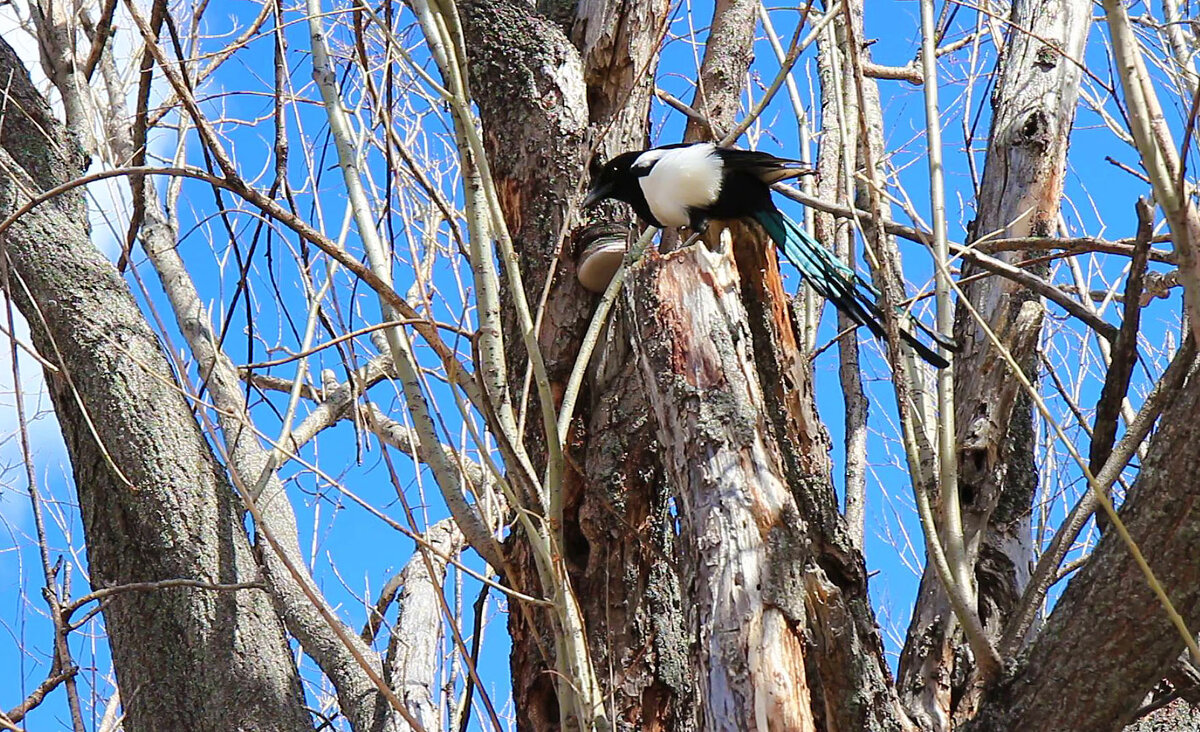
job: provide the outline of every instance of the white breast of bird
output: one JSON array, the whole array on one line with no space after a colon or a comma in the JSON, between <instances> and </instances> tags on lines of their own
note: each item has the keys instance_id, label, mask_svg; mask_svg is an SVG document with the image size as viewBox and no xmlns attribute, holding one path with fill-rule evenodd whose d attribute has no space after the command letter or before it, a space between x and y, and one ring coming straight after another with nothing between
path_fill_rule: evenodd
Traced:
<instances>
[{"instance_id":1,"label":"white breast of bird","mask_svg":"<svg viewBox=\"0 0 1200 732\"><path fill-rule=\"evenodd\" d=\"M722 161L715 153L715 145L707 142L686 147L648 150L635 161L633 169L650 167L650 172L638 180L651 212L661 224L672 227L684 226L689 223L688 209L709 207L720 194L722 179Z\"/></svg>"}]
</instances>

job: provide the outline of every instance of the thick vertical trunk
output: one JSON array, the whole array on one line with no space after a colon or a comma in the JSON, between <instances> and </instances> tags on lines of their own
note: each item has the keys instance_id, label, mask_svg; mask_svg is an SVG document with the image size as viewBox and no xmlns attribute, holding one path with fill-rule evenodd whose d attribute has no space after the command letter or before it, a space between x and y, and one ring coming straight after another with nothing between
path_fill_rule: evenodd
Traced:
<instances>
[{"instance_id":1,"label":"thick vertical trunk","mask_svg":"<svg viewBox=\"0 0 1200 732\"><path fill-rule=\"evenodd\" d=\"M708 597L696 591L722 584L721 569L753 574L762 563L777 577L802 578L803 589L788 601L803 601L805 612L768 596L766 605L783 611L812 642L806 647L787 647L781 652L802 654L804 665L781 666L780 677L796 689L809 688L810 715L795 718L819 729L907 729L908 722L894 694L866 593L866 575L861 556L838 511L830 478L829 439L815 408L811 368L792 316L790 298L780 278L777 252L759 227L730 225L740 298L733 298L744 312L744 325L733 315L727 325L742 341L748 332L751 375L761 404L757 438L770 446L792 498L786 520L791 541L786 552L770 541L758 547L734 540L712 543L697 532L680 537L684 556L713 558L696 564L690 603L697 617L691 624L703 631L727 618L721 596ZM707 115L708 125L690 120L685 137L698 140L734 127L747 67L752 60L756 7L735 0L716 4L693 106ZM737 502L702 502L690 520L714 526L736 526L740 516ZM705 338L674 326L681 357L704 357L690 351ZM693 652L693 672L703 685L712 650L701 646ZM749 490L735 473L717 482L717 492ZM775 691L775 680L750 679L766 699ZM736 454L743 447L736 441L714 440L714 447ZM718 249L719 227L712 227L706 239ZM660 423L660 437L669 455L673 446ZM677 494L690 489L675 479ZM687 432L672 437L688 440ZM717 403L717 412L730 406Z\"/></svg>"},{"instance_id":2,"label":"thick vertical trunk","mask_svg":"<svg viewBox=\"0 0 1200 732\"><path fill-rule=\"evenodd\" d=\"M1084 0L1022 1L1014 2L1010 18L1013 30L1008 34L998 69L989 145L971 237L1051 236L1056 229L1071 125L1074 118L1081 70L1078 65L1091 23L1091 3ZM960 307L954 334L962 350L957 359L955 393L959 459L959 483L968 561L974 565L981 617L990 635L996 637L1029 576L1032 551L1028 512L1037 480L1032 461L1032 417L1030 404L1019 396L1020 387L981 327ZM937 730L949 729L956 683L961 683L969 667L946 597L932 569L927 565L900 663L899 689L909 708L918 712L924 725ZM1033 356L1044 310L1036 296L1010 280L989 276L966 286L968 297L1028 373L1033 372ZM998 255L1013 263L1025 258L1025 252L1008 252ZM977 272L964 266L964 278Z\"/></svg>"},{"instance_id":3,"label":"thick vertical trunk","mask_svg":"<svg viewBox=\"0 0 1200 732\"><path fill-rule=\"evenodd\" d=\"M824 452L792 440L771 417L783 406L768 393L776 386L760 372L755 351L764 347L742 300L746 288L726 255L695 247L641 262L631 273L627 304L638 325L634 347L654 409L669 476L680 502L681 546L697 632L692 665L708 729L861 729L902 730L911 728L892 689L866 597L864 567L837 513ZM795 402L811 405L811 394Z\"/></svg>"},{"instance_id":4,"label":"thick vertical trunk","mask_svg":"<svg viewBox=\"0 0 1200 732\"><path fill-rule=\"evenodd\" d=\"M11 268L8 291L30 322L36 348L59 369L46 377L71 460L82 513L92 584L97 588L181 578L224 584L255 582L260 579L243 526L241 507L202 434L153 333L115 269L91 244L82 194L72 192L40 206L6 231L2 238ZM258 588L233 591L179 588L116 594L105 607L104 616L124 705L126 729L312 729L282 626L266 593ZM9 80L7 95L24 114L7 113L0 135L0 216L6 216L35 193L78 176L84 165L75 144L54 119L10 47L0 41L0 75Z\"/></svg>"},{"instance_id":5,"label":"thick vertical trunk","mask_svg":"<svg viewBox=\"0 0 1200 732\"><path fill-rule=\"evenodd\" d=\"M803 527L786 481L780 451L764 421L765 404L753 358L750 331L740 299L740 284L729 259L692 247L662 260L643 261L631 274L628 303L636 320L635 349L658 423L658 437L664 448L668 475L679 497L685 567L698 617L694 665L703 709L703 728L715 730L763 729L814 730L804 651L804 585L796 571L803 566Z\"/></svg>"},{"instance_id":6,"label":"thick vertical trunk","mask_svg":"<svg viewBox=\"0 0 1200 732\"><path fill-rule=\"evenodd\" d=\"M544 288L549 287L539 340L556 395L567 380L597 299L576 282L566 205L578 199L587 155L595 144L604 157L645 143L653 73L668 3L607 2L545 7L545 17L520 2L464 2L459 5L466 35L474 97L479 106L488 153L531 303L542 302ZM590 650L615 722L635 728L685 730L694 728L679 585L671 563L673 531L662 470L644 395L627 387L637 377L619 317L598 353L567 440L568 467L564 489L564 548L588 633ZM560 715L550 672L554 642L539 611L510 613L514 696L521 729L556 729ZM511 542L518 577L506 578L517 587L537 591L536 574L520 537ZM518 394L525 358L514 317L508 330L509 358ZM538 461L544 457L544 443L536 417L528 420L530 451ZM607 130L604 138L587 143L588 130Z\"/></svg>"},{"instance_id":7,"label":"thick vertical trunk","mask_svg":"<svg viewBox=\"0 0 1200 732\"><path fill-rule=\"evenodd\" d=\"M640 378L631 353L625 313L616 310L588 378L589 404L576 425L584 477L578 515L580 531L589 544L588 565L577 582L601 676L614 681L610 690L617 722L636 728L684 731L696 728L693 678L687 673L688 642L683 601L675 565L675 523L669 509L670 494L645 392L628 387ZM645 146L658 52L670 3L627 1L577 4L571 37L582 54L592 130L608 130L598 142L602 157Z\"/></svg>"}]
</instances>

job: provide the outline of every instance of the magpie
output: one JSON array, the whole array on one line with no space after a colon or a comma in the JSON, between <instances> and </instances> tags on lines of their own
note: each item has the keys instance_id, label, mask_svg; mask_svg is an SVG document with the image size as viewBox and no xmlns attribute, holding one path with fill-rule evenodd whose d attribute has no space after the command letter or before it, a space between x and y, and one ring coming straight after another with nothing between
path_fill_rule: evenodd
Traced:
<instances>
[{"instance_id":1,"label":"magpie","mask_svg":"<svg viewBox=\"0 0 1200 732\"><path fill-rule=\"evenodd\" d=\"M752 219L762 227L787 259L798 268L811 288L861 326L866 326L876 337L886 338L876 289L797 224L783 215L773 203L770 188L775 183L811 172L798 162L759 152L720 147L710 142L674 144L620 154L604 164L594 158L590 167L591 187L582 207L587 208L609 198L629 203L640 218L659 228L687 226L695 232L704 233L710 220ZM900 334L927 362L940 369L949 365L946 359L916 338L908 325L908 321L942 345L952 349L955 345L911 316L901 323Z\"/></svg>"}]
</instances>

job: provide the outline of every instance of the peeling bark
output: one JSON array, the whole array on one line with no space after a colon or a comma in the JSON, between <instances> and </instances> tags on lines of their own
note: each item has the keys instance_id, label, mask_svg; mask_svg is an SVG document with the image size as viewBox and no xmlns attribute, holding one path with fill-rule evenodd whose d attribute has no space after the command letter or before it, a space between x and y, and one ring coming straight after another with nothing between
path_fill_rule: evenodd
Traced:
<instances>
[{"instance_id":1,"label":"peeling bark","mask_svg":"<svg viewBox=\"0 0 1200 732\"><path fill-rule=\"evenodd\" d=\"M713 730L767 729L788 730L814 729L804 658L804 591L789 568L802 566L803 526L786 482L778 448L763 420L764 408L738 279L728 259L693 247L662 259L644 259L630 273L627 303L638 328L634 335L635 351L654 410L669 475L679 497L683 550L695 608L691 626L696 634L693 662L702 706L702 728Z\"/></svg>"},{"instance_id":2,"label":"peeling bark","mask_svg":"<svg viewBox=\"0 0 1200 732\"><path fill-rule=\"evenodd\" d=\"M804 674L810 689L812 724L823 729L906 729L911 728L894 692L867 595L865 566L840 514L830 478L829 437L815 409L811 369L791 312L791 300L780 278L777 252L757 226L734 224L730 226L740 292L740 307L744 308L752 363L762 403L761 438L774 444L797 515L788 535L786 552L771 544L768 563L777 576L786 578L791 595L785 602L769 592L769 602L783 602L808 638L808 646L794 650L804 656ZM752 56L755 7L736 1L715 6L712 31L705 52L695 104L708 112L711 127L690 121L685 139L701 139L734 125L746 70ZM737 544L722 541L719 554L731 563L746 561ZM704 239L720 251L721 227L712 227ZM703 684L706 672L694 654L693 671ZM683 553L699 551L684 535ZM694 575L690 597L703 608L703 600L697 597ZM691 626L704 628L709 620L703 614ZM722 522L736 522L736 509L732 515L719 517ZM674 479L676 493L682 488Z\"/></svg>"},{"instance_id":3,"label":"peeling bark","mask_svg":"<svg viewBox=\"0 0 1200 732\"><path fill-rule=\"evenodd\" d=\"M597 665L612 684L613 718L628 729L696 730L694 682L689 672L684 604L673 558L676 552L675 527L669 504L670 495L645 393L629 387L639 376L630 348L627 317L619 310L614 313L603 345L594 356L588 382L590 407L581 417L578 449L583 458L585 480L578 515L580 531L588 542L588 564L576 586L580 588ZM659 40L665 31L669 2L579 3L571 36L583 55L592 129L606 131L598 152L604 157L645 146Z\"/></svg>"},{"instance_id":4,"label":"peeling bark","mask_svg":"<svg viewBox=\"0 0 1200 732\"><path fill-rule=\"evenodd\" d=\"M442 633L445 622L438 594L442 593L447 566L438 556L454 556L463 548L464 537L452 520L444 520L431 527L424 536L435 551L430 552L419 546L401 574L403 586L398 601L399 610L396 623L391 635L386 662L388 681L413 717L428 732L444 728L438 703L438 666ZM406 722L397 721L400 732L412 729Z\"/></svg>"},{"instance_id":5,"label":"peeling bark","mask_svg":"<svg viewBox=\"0 0 1200 732\"><path fill-rule=\"evenodd\" d=\"M794 424L768 418L783 411L769 394L776 386L759 370L756 350L765 348L741 300L747 289L724 256L696 247L641 262L631 273L627 305L639 327L634 336L635 348L654 410L670 478L680 500L681 542L692 605L689 626L695 636L692 663L704 709L703 728L746 729L760 722L773 729L911 730L891 685L867 597L865 568L837 511L825 453L828 442L795 440ZM799 393L791 402L811 410L811 394Z\"/></svg>"}]
</instances>

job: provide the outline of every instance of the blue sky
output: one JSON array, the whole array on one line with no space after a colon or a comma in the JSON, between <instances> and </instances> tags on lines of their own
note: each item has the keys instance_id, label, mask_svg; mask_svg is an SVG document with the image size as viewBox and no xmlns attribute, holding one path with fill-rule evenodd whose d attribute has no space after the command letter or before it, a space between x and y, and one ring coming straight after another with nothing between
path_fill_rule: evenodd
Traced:
<instances>
[{"instance_id":1,"label":"blue sky","mask_svg":"<svg viewBox=\"0 0 1200 732\"><path fill-rule=\"evenodd\" d=\"M303 454L337 480L337 486L294 464L283 469L297 510L302 539L323 589L351 627L363 625L364 606L411 555L413 544L338 492L342 485L403 524L404 518L376 443L365 441L360 452L353 427L342 422ZM238 276L237 257L212 210L212 193L188 182L182 198L180 251L218 318L231 311L226 349L238 363L265 360L267 343L295 348L304 317L295 262L301 257L296 240L269 229L259 231L251 273L252 297L230 308ZM893 665L907 623L923 553L899 441L891 384L877 344L863 333L865 378L871 401L866 555L876 610ZM10 708L44 677L50 646L40 595L40 572L16 440L0 442L0 670L0 708ZM1071 148L1064 215L1069 232L1116 238L1133 234L1133 200L1147 192L1144 184L1104 161L1107 155L1132 165L1136 155L1100 124L1098 115L1081 108ZM269 185L271 171L270 76L271 38L264 34L232 59L208 84L207 112L244 123L221 126L246 176ZM969 80L965 52L943 60L941 81L951 238L962 242L974 197L961 121L970 88L969 119L978 118L972 150L979 171L990 118L986 80ZM342 228L345 200L318 106L302 103L289 113L291 173L301 214L321 221L335 239ZM84 562L70 470L52 418L44 416L33 427L36 474L53 502L48 507L52 553L76 564L75 595L82 593ZM881 81L888 150L915 208L929 221L922 91L903 82ZM918 4L898 1L869 3L865 33L877 63L902 66L913 58L918 44ZM688 40L703 40L711 6L698 2L689 27L686 5L677 11L658 76L659 86L683 99L691 99L697 49ZM1083 406L1093 405L1099 385L1082 371L1095 357L1095 342L1086 341L1089 357L1067 357L1079 347L1078 328L1052 306L1045 349ZM481 670L496 707L509 705L505 601L492 593ZM832 349L815 361L818 406L833 439L834 481L841 486L842 404ZM417 93L408 95L409 108L423 119L409 141L419 155L435 161L446 157L448 116ZM781 93L750 136L762 150L797 156L795 116ZM434 484L403 455L391 453L408 501L424 523L446 516ZM402 226L424 202L408 192L393 207L398 289L402 292L413 282L409 245L425 231ZM206 51L217 47L260 9L254 3L219 0L208 13ZM337 278L338 324L350 330L377 321L379 308L367 291ZM86 669L81 682L102 700L109 694L107 654L101 642L81 632L71 645ZM443 257L431 275L447 297L436 305L438 318L453 321L461 317L462 270ZM291 12L289 63L297 91L307 99L317 98L308 81L306 26ZM1145 311L1146 344L1155 349L1178 330L1178 304L1176 299ZM251 408L262 431L277 435L286 397L254 393ZM149 297L137 296L170 323L166 336L176 348L183 346L151 269L139 263ZM1053 492L1080 489L1077 476L1057 450L1042 459ZM682 116L657 103L653 112L656 142L676 142L683 127ZM927 254L916 244L901 243L909 281L924 282L932 272ZM56 728L66 713L61 691L29 718L35 728ZM0 357L0 418L12 430L11 378L6 347ZM796 67L795 76L805 102L815 97L816 62L810 50ZM1081 257L1084 272L1118 282L1123 260ZM760 41L752 80L755 86L768 84L777 69L769 46ZM479 584L466 576L457 590L451 578L447 600L468 615ZM234 212L230 218L243 256L255 235L258 219ZM444 389L430 390L447 415L447 440L462 441L461 422ZM393 386L373 388L371 400L400 420L403 411ZM441 190L452 201L461 197L452 168L439 162ZM777 32L787 41L794 29L795 11L772 12ZM1088 52L1088 62L1105 70L1103 36L1096 28ZM35 367L25 359L21 364L27 399L39 399ZM972 29L975 15L963 7L947 37L951 40ZM336 352L328 351L310 361L310 374L329 367L341 374ZM119 208L120 195L96 192L96 209ZM977 67L989 70L995 58L985 43ZM305 183L309 152L317 168L315 185ZM819 343L834 335L828 308ZM1166 110L1177 130L1184 114L1176 107ZM294 363L271 372L279 377L294 374ZM359 339L358 357L371 354L366 339ZM317 678L311 662L301 662L307 679ZM174 142L164 139L158 152L169 155ZM1051 407L1065 415L1063 400L1053 397ZM1056 281L1067 281L1069 274L1056 264ZM278 296L294 322L279 316ZM795 272L785 273L792 288L799 282ZM359 248L351 228L347 247ZM102 710L90 710L93 727ZM201 163L193 143L191 163ZM444 224L433 235L448 238ZM1166 364L1151 361L1153 374ZM1135 389L1148 383L1143 372Z\"/></svg>"}]
</instances>

